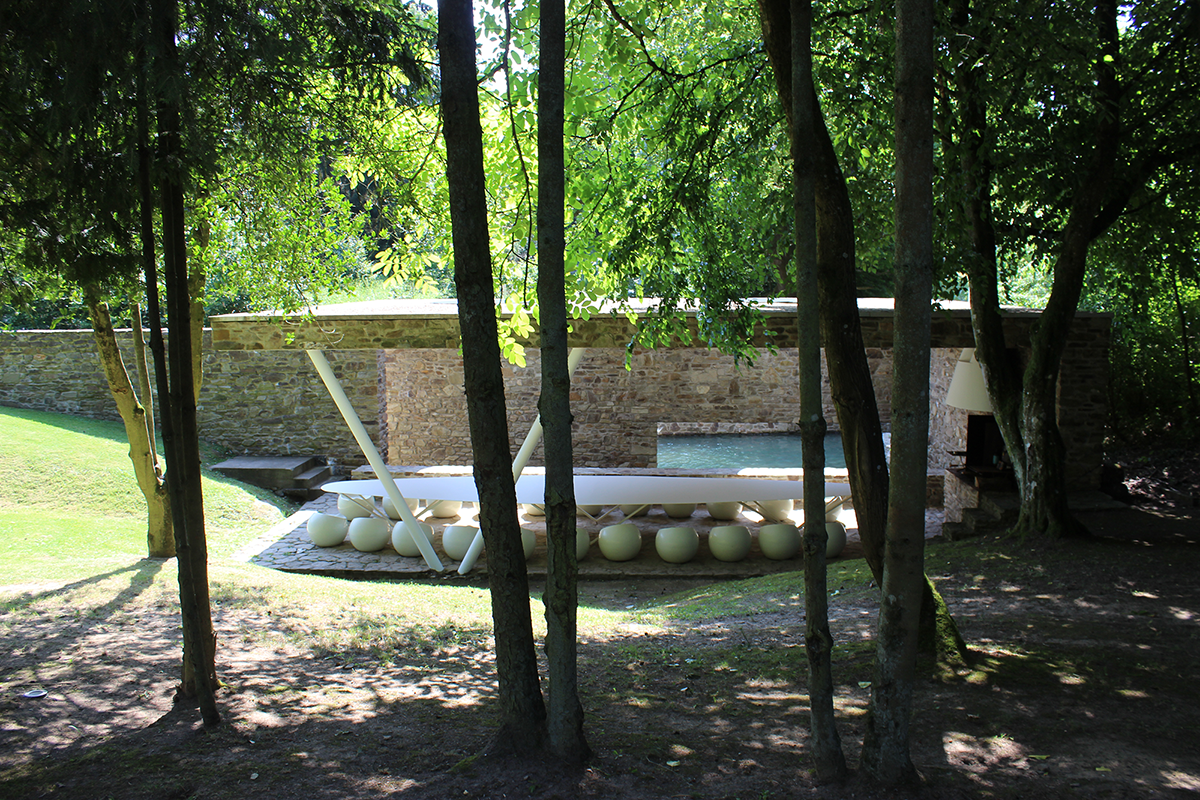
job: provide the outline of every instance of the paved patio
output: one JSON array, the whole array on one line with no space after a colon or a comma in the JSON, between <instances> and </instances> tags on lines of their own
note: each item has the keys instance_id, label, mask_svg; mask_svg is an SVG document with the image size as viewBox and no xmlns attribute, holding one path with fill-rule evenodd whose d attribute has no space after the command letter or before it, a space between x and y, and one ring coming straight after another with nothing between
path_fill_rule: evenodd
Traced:
<instances>
[{"instance_id":1,"label":"paved patio","mask_svg":"<svg viewBox=\"0 0 1200 800\"><path fill-rule=\"evenodd\" d=\"M601 526L624 521L619 510L599 524L581 516L578 525L591 533L592 544L586 558L579 563L579 579L662 578L734 579L801 570L802 556L776 562L763 556L755 539L749 556L740 562L723 562L711 556L705 539L709 530L716 525L744 524L755 534L763 518L747 510L734 523L713 521L701 506L688 520L669 519L659 507L654 507L645 515L632 519L642 532L643 544L638 558L628 562L610 562L602 556L595 540ZM306 521L313 513L336 511L336 494L314 500L243 548L237 557L255 564L284 571L369 579L390 578L428 578L436 576L421 559L399 556L390 546L376 552L359 552L348 543L330 549L314 546L307 535ZM701 546L694 560L684 564L667 563L657 556L653 539L658 529L672 526L691 526L701 535ZM475 524L476 509L465 503L459 518L425 520L434 527L434 544L446 567L443 577L458 578L457 563L444 558L441 546L441 531L448 524ZM545 519L521 515L521 524L539 534L536 548L527 565L531 578L538 579L546 575ZM840 559L862 558L862 551L852 509L844 511L841 520L847 525L848 543ZM942 514L940 509L926 510L926 537L941 534ZM486 574L486 551L469 577L478 579ZM802 513L796 512L793 518L802 519Z\"/></svg>"}]
</instances>

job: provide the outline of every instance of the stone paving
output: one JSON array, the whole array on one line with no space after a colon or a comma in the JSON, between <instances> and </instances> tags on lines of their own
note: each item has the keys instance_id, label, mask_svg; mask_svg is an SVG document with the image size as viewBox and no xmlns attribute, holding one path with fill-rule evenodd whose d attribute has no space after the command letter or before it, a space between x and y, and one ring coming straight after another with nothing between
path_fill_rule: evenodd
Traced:
<instances>
[{"instance_id":1,"label":"stone paving","mask_svg":"<svg viewBox=\"0 0 1200 800\"><path fill-rule=\"evenodd\" d=\"M641 529L643 542L639 556L630 562L611 562L603 557L595 540L602 526L625 521L618 509L598 523L579 516L579 526L591 533L592 544L586 557L578 563L580 580L632 578L687 578L720 579L743 578L802 569L802 556L777 562L763 556L755 538L748 558L738 562L722 562L709 553L706 536L714 525L745 524L754 535L763 521L759 514L746 510L733 522L715 522L701 506L688 520L671 519L658 506L631 520ZM237 557L262 566L285 571L370 579L389 578L423 579L438 576L419 558L403 558L389 545L378 552L360 552L347 542L329 549L315 546L308 538L306 520L315 512L336 512L336 495L330 494L313 501L241 549ZM695 558L684 565L664 562L655 551L654 536L659 527L691 526L700 534L701 546ZM465 503L459 517L446 519L421 519L434 527L434 545L446 568L440 578L458 578L458 563L447 560L441 549L441 531L448 524L475 524L476 509ZM546 576L545 523L543 518L521 515L521 525L537 532L537 545L528 562L529 575L535 579ZM848 543L840 558L861 558L862 551L852 510L843 510L841 520L847 527ZM929 508L926 513L926 538L941 534L942 510ZM469 577L476 578L486 575L486 550ZM802 512L793 512L793 521L802 521Z\"/></svg>"}]
</instances>

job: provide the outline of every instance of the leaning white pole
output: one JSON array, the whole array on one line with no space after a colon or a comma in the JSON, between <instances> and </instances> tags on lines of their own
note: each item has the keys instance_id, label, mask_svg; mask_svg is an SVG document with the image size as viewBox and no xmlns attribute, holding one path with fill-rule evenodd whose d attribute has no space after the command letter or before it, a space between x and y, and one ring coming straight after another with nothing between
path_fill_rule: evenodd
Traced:
<instances>
[{"instance_id":1,"label":"leaning white pole","mask_svg":"<svg viewBox=\"0 0 1200 800\"><path fill-rule=\"evenodd\" d=\"M424 530L408 507L391 474L363 425L322 351L311 349L306 351L326 386L330 394L388 496L396 508L428 566L435 571L442 572L443 566Z\"/></svg>"},{"instance_id":2,"label":"leaning white pole","mask_svg":"<svg viewBox=\"0 0 1200 800\"><path fill-rule=\"evenodd\" d=\"M539 413L536 417L518 453L514 459L512 470L514 485L519 478L541 438L543 430ZM473 568L482 550L484 543L482 532L477 532L459 568L458 573L465 575ZM569 351L568 360L568 373L571 377L586 352L586 348L573 348Z\"/></svg>"}]
</instances>

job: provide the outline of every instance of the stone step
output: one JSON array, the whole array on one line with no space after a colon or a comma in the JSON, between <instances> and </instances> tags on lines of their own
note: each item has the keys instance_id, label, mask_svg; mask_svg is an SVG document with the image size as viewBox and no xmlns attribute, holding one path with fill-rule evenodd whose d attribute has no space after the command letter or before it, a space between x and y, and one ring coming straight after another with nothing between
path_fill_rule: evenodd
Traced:
<instances>
[{"instance_id":1,"label":"stone step","mask_svg":"<svg viewBox=\"0 0 1200 800\"><path fill-rule=\"evenodd\" d=\"M292 483L292 488L313 489L331 480L333 476L333 472L332 468L326 465L319 465L295 476Z\"/></svg>"},{"instance_id":2,"label":"stone step","mask_svg":"<svg viewBox=\"0 0 1200 800\"><path fill-rule=\"evenodd\" d=\"M214 466L214 470L228 477L263 488L274 490L292 487L297 476L318 467L321 460L315 456L296 456L274 457L242 456L227 460Z\"/></svg>"}]
</instances>

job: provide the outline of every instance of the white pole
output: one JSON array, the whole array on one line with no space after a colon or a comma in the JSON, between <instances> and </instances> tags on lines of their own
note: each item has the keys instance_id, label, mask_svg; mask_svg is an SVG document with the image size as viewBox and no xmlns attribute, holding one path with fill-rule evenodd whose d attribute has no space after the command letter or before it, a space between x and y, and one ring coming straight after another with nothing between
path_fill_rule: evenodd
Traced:
<instances>
[{"instance_id":1,"label":"white pole","mask_svg":"<svg viewBox=\"0 0 1200 800\"><path fill-rule=\"evenodd\" d=\"M543 430L539 413L535 419L518 453L514 459L512 468L514 485L519 478L541 438ZM483 548L484 540L481 531L475 536L457 571L464 576L473 568ZM573 348L569 351L568 360L568 373L571 377L586 353L586 348Z\"/></svg>"},{"instance_id":2,"label":"white pole","mask_svg":"<svg viewBox=\"0 0 1200 800\"><path fill-rule=\"evenodd\" d=\"M443 565L425 532L412 513L386 465L368 434L322 351L310 349L306 351L326 386L330 394L388 496L396 508L428 566L433 570L439 572L443 570Z\"/></svg>"}]
</instances>

